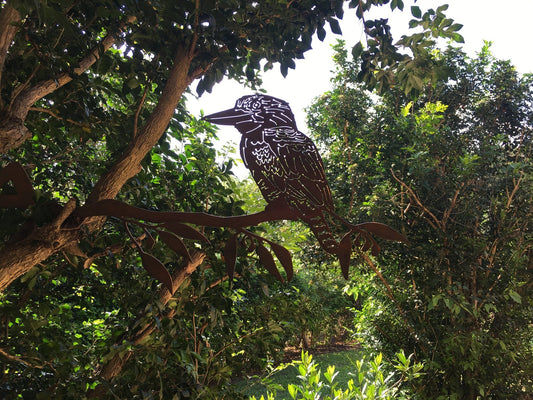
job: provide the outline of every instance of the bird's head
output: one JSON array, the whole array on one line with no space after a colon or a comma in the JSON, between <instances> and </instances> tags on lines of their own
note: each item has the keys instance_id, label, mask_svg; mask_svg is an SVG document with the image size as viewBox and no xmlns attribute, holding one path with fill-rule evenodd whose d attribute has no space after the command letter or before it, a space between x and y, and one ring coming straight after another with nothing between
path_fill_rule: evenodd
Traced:
<instances>
[{"instance_id":1,"label":"bird's head","mask_svg":"<svg viewBox=\"0 0 533 400\"><path fill-rule=\"evenodd\" d=\"M278 127L291 127L296 129L296 125L293 114L287 102L271 96L256 94L242 97L237 100L234 108L208 115L202 118L212 123L223 125L233 125L243 134L251 133L259 129Z\"/></svg>"}]
</instances>

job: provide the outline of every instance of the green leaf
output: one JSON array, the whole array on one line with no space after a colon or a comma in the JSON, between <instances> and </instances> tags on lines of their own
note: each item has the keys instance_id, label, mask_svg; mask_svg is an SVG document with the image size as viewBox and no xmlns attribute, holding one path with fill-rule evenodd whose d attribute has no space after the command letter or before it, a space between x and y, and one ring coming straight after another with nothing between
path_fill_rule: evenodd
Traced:
<instances>
[{"instance_id":1,"label":"green leaf","mask_svg":"<svg viewBox=\"0 0 533 400\"><path fill-rule=\"evenodd\" d=\"M451 24L453 25L449 26L448 30L451 31L455 32L460 30L461 28L462 30L463 25L458 23L454 24Z\"/></svg>"},{"instance_id":2,"label":"green leaf","mask_svg":"<svg viewBox=\"0 0 533 400\"><path fill-rule=\"evenodd\" d=\"M363 45L361 41L360 41L353 46L352 51L352 56L354 60L358 60L363 52Z\"/></svg>"},{"instance_id":3,"label":"green leaf","mask_svg":"<svg viewBox=\"0 0 533 400\"><path fill-rule=\"evenodd\" d=\"M458 43L463 43L465 42L463 36L457 33L455 33L451 36L454 41Z\"/></svg>"},{"instance_id":4,"label":"green leaf","mask_svg":"<svg viewBox=\"0 0 533 400\"><path fill-rule=\"evenodd\" d=\"M328 22L329 22L331 31L336 34L342 35L342 31L339 24L338 20L334 19L329 19Z\"/></svg>"},{"instance_id":5,"label":"green leaf","mask_svg":"<svg viewBox=\"0 0 533 400\"><path fill-rule=\"evenodd\" d=\"M428 305L428 311L432 310L438 303L442 296L440 294L438 295L434 295Z\"/></svg>"},{"instance_id":6,"label":"green leaf","mask_svg":"<svg viewBox=\"0 0 533 400\"><path fill-rule=\"evenodd\" d=\"M422 15L421 10L418 6L412 6L411 8L411 12L414 17L420 19Z\"/></svg>"},{"instance_id":7,"label":"green leaf","mask_svg":"<svg viewBox=\"0 0 533 400\"><path fill-rule=\"evenodd\" d=\"M317 36L320 41L323 41L326 35L326 33L325 29L321 26L320 25L317 29Z\"/></svg>"},{"instance_id":8,"label":"green leaf","mask_svg":"<svg viewBox=\"0 0 533 400\"><path fill-rule=\"evenodd\" d=\"M520 294L519 294L515 291L511 289L511 290L508 291L509 296L513 299L512 300L519 304L523 303L522 302L522 299Z\"/></svg>"},{"instance_id":9,"label":"green leaf","mask_svg":"<svg viewBox=\"0 0 533 400\"><path fill-rule=\"evenodd\" d=\"M286 77L288 73L288 65L282 62L280 65L280 71L283 77Z\"/></svg>"}]
</instances>

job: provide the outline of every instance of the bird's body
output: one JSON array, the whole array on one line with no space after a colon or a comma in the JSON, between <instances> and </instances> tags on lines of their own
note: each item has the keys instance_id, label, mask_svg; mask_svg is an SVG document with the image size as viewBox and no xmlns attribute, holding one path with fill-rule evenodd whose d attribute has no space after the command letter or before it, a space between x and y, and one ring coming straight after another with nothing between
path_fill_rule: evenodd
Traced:
<instances>
[{"instance_id":1,"label":"bird's body","mask_svg":"<svg viewBox=\"0 0 533 400\"><path fill-rule=\"evenodd\" d=\"M206 116L206 120L217 124L234 125L242 134L240 146L241 156L245 165L250 171L262 194L269 206L288 206L303 221L308 224L321 245L329 253L336 253L337 243L330 231L324 215L334 211L331 192L326 179L322 160L314 143L305 135L297 130L295 120L289 106L285 101L267 95L252 95L240 98L233 109L228 110Z\"/></svg>"}]
</instances>

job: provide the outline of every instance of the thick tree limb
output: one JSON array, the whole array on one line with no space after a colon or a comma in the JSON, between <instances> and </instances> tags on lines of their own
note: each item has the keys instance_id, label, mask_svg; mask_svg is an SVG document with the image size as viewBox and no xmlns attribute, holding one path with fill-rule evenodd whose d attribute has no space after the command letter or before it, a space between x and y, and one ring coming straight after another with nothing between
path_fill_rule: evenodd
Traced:
<instances>
[{"instance_id":1,"label":"thick tree limb","mask_svg":"<svg viewBox=\"0 0 533 400\"><path fill-rule=\"evenodd\" d=\"M28 238L9 246L5 246L0 251L0 259L3 261L0 269L0 292L6 289L13 281L27 272L35 265L45 260L69 243L76 242L81 238L81 231L77 230L56 230L45 227L38 230Z\"/></svg>"},{"instance_id":2,"label":"thick tree limb","mask_svg":"<svg viewBox=\"0 0 533 400\"><path fill-rule=\"evenodd\" d=\"M1 81L2 73L4 65L8 50L18 30L18 26L16 24L20 22L21 18L20 13L14 8L9 5L5 5L0 11L0 83Z\"/></svg>"},{"instance_id":3,"label":"thick tree limb","mask_svg":"<svg viewBox=\"0 0 533 400\"><path fill-rule=\"evenodd\" d=\"M157 105L149 118L122 156L98 182L89 197L88 202L114 198L126 182L140 171L142 160L160 138L166 129L183 93L200 71L195 71L188 73L193 56L191 52L185 49L179 49L177 53L166 84ZM38 230L33 238L22 241L0 251L3 263L0 267L0 293L14 280L28 271L36 264L43 261L72 242L77 242L83 236L80 229L64 230L58 230L55 226L49 225ZM42 89L30 88L20 94L16 108L21 115L25 116L27 112L23 107L31 107L32 103L26 99L30 98L35 101L48 90L56 90L46 81L37 86ZM90 217L83 222L90 232L99 229L105 219L101 217ZM80 68L89 68L98 56L99 52L94 52L80 64ZM2 146L2 121L0 121L0 153ZM25 129L22 120L19 125ZM113 43L106 42L109 46ZM62 84L68 83L64 80Z\"/></svg>"},{"instance_id":4,"label":"thick tree limb","mask_svg":"<svg viewBox=\"0 0 533 400\"><path fill-rule=\"evenodd\" d=\"M75 201L69 201L57 218L48 225L38 228L31 233L28 237L16 243L4 246L0 251L0 260L2 260L0 267L0 292L6 289L13 281L27 272L35 265L45 260L69 244L76 243L82 238L82 231L79 229L66 229L60 226L71 212L75 205Z\"/></svg>"},{"instance_id":5,"label":"thick tree limb","mask_svg":"<svg viewBox=\"0 0 533 400\"><path fill-rule=\"evenodd\" d=\"M42 81L32 86L21 91L12 101L0 123L0 153L4 153L21 145L31 134L24 125L25 119L30 109L35 102L70 82L77 76L88 70L100 57L101 51L105 52L116 42L118 34L121 31L129 24L136 20L136 16L129 16L124 21L118 31L108 34L99 45L94 47L92 51L80 61L79 66L70 72L65 72L53 78ZM5 50L4 57L7 53L7 49Z\"/></svg>"},{"instance_id":6,"label":"thick tree limb","mask_svg":"<svg viewBox=\"0 0 533 400\"><path fill-rule=\"evenodd\" d=\"M141 170L141 163L146 155L158 141L167 128L182 95L195 78L189 74L192 57L188 51L181 47L177 52L166 83L157 105L145 124L132 141L119 160L112 166L110 170L101 177L88 198L88 203L104 199L111 199L115 197L126 182Z\"/></svg>"}]
</instances>

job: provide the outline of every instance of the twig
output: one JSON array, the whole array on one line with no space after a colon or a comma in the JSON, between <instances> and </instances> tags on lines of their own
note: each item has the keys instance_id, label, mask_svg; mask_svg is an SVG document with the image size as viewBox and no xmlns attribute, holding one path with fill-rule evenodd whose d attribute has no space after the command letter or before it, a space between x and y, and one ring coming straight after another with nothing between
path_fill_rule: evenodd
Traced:
<instances>
[{"instance_id":1,"label":"twig","mask_svg":"<svg viewBox=\"0 0 533 400\"><path fill-rule=\"evenodd\" d=\"M199 14L200 4L199 0L195 0L195 21L193 38L192 39L188 54L190 58L192 58L194 54L198 38L199 22Z\"/></svg>"},{"instance_id":2,"label":"twig","mask_svg":"<svg viewBox=\"0 0 533 400\"><path fill-rule=\"evenodd\" d=\"M151 86L150 82L148 82L145 86L144 92L141 98L141 99L134 116L134 122L132 135L134 139L137 135L138 125L138 118L140 114L140 112L145 101L149 87Z\"/></svg>"},{"instance_id":3,"label":"twig","mask_svg":"<svg viewBox=\"0 0 533 400\"><path fill-rule=\"evenodd\" d=\"M426 213L430 216L434 223L427 219L426 219L430 224L433 228L437 229L444 231L444 228L442 224L434 214L428 209L424 206L417 195L412 188L402 181L395 175L393 170L391 168L392 177L402 186L407 190L414 200L419 207Z\"/></svg>"},{"instance_id":4,"label":"twig","mask_svg":"<svg viewBox=\"0 0 533 400\"><path fill-rule=\"evenodd\" d=\"M68 118L64 118L53 112L52 110L44 108L38 107L30 107L29 110L32 111L42 112L50 115L57 119L66 121L77 126L88 128L89 128L88 124L83 124Z\"/></svg>"},{"instance_id":5,"label":"twig","mask_svg":"<svg viewBox=\"0 0 533 400\"><path fill-rule=\"evenodd\" d=\"M387 295L392 302L397 306L402 315L403 315L403 311L400 307L396 301L391 288L390 286L383 276L379 270L374 264L367 254L362 252L362 256L365 261L372 269L376 275L377 275L384 285L386 289L387 293Z\"/></svg>"},{"instance_id":6,"label":"twig","mask_svg":"<svg viewBox=\"0 0 533 400\"><path fill-rule=\"evenodd\" d=\"M445 230L446 224L450 216L452 211L455 207L457 203L457 199L459 194L460 194L461 190L464 185L464 181L461 185L459 189L457 189L455 193L451 203L449 207L444 211L442 221L442 230Z\"/></svg>"},{"instance_id":7,"label":"twig","mask_svg":"<svg viewBox=\"0 0 533 400\"><path fill-rule=\"evenodd\" d=\"M520 173L520 178L519 176L518 181L514 182L516 181L513 179L514 187L511 193L508 198L506 205L506 212L508 212L514 197L519 188L521 182L524 175L524 173L522 170Z\"/></svg>"},{"instance_id":8,"label":"twig","mask_svg":"<svg viewBox=\"0 0 533 400\"><path fill-rule=\"evenodd\" d=\"M33 364L17 356L12 355L6 352L4 349L0 348L0 355L4 356L4 357L13 362L19 362L29 367L33 368L42 369L46 366L48 365L49 366L53 369L47 361L44 365L39 365Z\"/></svg>"}]
</instances>

